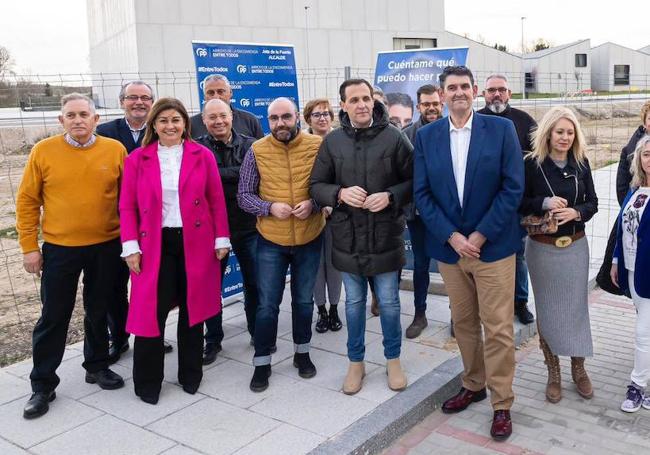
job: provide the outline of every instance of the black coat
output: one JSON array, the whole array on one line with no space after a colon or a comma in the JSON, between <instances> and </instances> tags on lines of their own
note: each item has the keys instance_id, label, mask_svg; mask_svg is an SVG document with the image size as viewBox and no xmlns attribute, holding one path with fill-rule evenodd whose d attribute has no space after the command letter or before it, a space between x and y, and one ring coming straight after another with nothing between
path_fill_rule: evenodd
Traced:
<instances>
[{"instance_id":1,"label":"black coat","mask_svg":"<svg viewBox=\"0 0 650 455\"><path fill-rule=\"evenodd\" d=\"M140 133L137 142L133 140L133 137L130 129L124 118L120 118L98 125L96 131L98 135L114 139L123 144L129 154L136 148L140 147L145 133L144 129Z\"/></svg>"},{"instance_id":2,"label":"black coat","mask_svg":"<svg viewBox=\"0 0 650 455\"><path fill-rule=\"evenodd\" d=\"M501 113L498 114L491 111L487 106L476 112L486 115L493 115L511 120L514 124L523 154L532 151L531 134L537 127L537 124L533 118L526 112L507 105L505 110Z\"/></svg>"},{"instance_id":3,"label":"black coat","mask_svg":"<svg viewBox=\"0 0 650 455\"><path fill-rule=\"evenodd\" d=\"M310 194L317 204L334 208L329 222L333 239L332 261L336 268L345 272L368 276L399 270L405 263L403 233L405 222L402 208L412 200L413 156L411 143L397 128L389 124L387 110L381 102L375 102L373 113L373 124L369 128L357 129L352 126L348 115L340 110L339 116L341 127L328 134L321 145L311 176ZM338 203L339 189L359 185L370 194L386 191L391 193L392 203L380 212L372 213L367 210Z\"/></svg>"},{"instance_id":4,"label":"black coat","mask_svg":"<svg viewBox=\"0 0 650 455\"><path fill-rule=\"evenodd\" d=\"M586 160L579 168L572 154L569 154L568 162L564 169L560 169L548 156L542 164L542 168L555 195L566 199L569 207L576 209L581 215L581 221L571 221L559 227L557 233L551 235L556 237L574 234L583 230L586 222L590 220L598 210L598 200L595 191L590 166ZM525 190L519 211L524 216L532 214L539 215L543 214L543 202L545 198L553 196L536 161L532 159L525 159ZM576 195L576 181L578 190Z\"/></svg>"},{"instance_id":5,"label":"black coat","mask_svg":"<svg viewBox=\"0 0 650 455\"><path fill-rule=\"evenodd\" d=\"M225 197L231 238L236 239L241 236L256 230L256 217L243 211L237 204L237 195L240 173L240 168L246 153L256 139L239 134L233 129L231 142L227 144L217 140L209 134L203 135L195 140L212 151L216 159Z\"/></svg>"},{"instance_id":6,"label":"black coat","mask_svg":"<svg viewBox=\"0 0 650 455\"><path fill-rule=\"evenodd\" d=\"M259 121L256 116L248 112L231 107L233 115L232 128L240 133L240 134L258 139L262 138L264 135L262 128ZM208 132L203 122L201 112L191 117L191 134L192 138L196 139L209 133Z\"/></svg>"},{"instance_id":7,"label":"black coat","mask_svg":"<svg viewBox=\"0 0 650 455\"><path fill-rule=\"evenodd\" d=\"M632 177L630 170L631 163L634 151L638 142L646 133L644 126L639 126L637 130L635 131L627 145L622 149L618 166L616 180L617 199L620 206L623 202L630 188Z\"/></svg>"}]
</instances>

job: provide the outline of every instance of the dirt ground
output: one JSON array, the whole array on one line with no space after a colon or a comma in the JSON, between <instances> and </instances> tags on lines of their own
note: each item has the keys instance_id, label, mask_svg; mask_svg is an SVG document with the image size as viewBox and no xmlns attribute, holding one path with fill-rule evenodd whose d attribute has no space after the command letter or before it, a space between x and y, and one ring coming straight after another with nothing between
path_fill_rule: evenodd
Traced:
<instances>
[{"instance_id":1,"label":"dirt ground","mask_svg":"<svg viewBox=\"0 0 650 455\"><path fill-rule=\"evenodd\" d=\"M22 270L22 260L15 233L15 195L22 176L23 168L31 145L49 133L59 132L57 127L46 128L42 125L33 127L11 128L0 128L0 339L0 367L18 361L31 355L31 335L34 325L40 316L39 281ZM639 124L639 112L642 102L625 101L618 103L605 102L601 104L577 103L574 108L578 114L588 144L589 156L593 168L598 168L617 161L621 150ZM81 283L77 303L68 336L69 343L83 338L83 311L80 301ZM538 122L550 106L541 99L533 108L525 108Z\"/></svg>"}]
</instances>

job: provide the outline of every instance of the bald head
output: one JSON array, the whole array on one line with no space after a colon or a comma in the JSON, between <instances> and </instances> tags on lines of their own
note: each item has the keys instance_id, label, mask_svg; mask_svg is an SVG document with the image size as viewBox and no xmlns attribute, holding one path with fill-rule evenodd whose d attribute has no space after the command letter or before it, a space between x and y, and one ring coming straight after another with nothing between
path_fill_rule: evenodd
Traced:
<instances>
[{"instance_id":1,"label":"bald head","mask_svg":"<svg viewBox=\"0 0 650 455\"><path fill-rule=\"evenodd\" d=\"M208 131L214 138L225 143L229 142L232 134L232 111L230 105L220 99L216 98L210 100L205 103L202 114L202 120Z\"/></svg>"},{"instance_id":2,"label":"bald head","mask_svg":"<svg viewBox=\"0 0 650 455\"><path fill-rule=\"evenodd\" d=\"M280 97L271 102L268 107L268 120L272 135L279 141L287 143L297 136L298 132L298 110L295 103L290 98Z\"/></svg>"}]
</instances>

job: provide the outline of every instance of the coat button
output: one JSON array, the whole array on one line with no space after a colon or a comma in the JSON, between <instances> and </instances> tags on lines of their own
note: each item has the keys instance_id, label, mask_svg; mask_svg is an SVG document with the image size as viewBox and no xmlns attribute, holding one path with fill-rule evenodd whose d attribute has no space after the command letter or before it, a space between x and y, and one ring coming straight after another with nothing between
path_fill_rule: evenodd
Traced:
<instances>
[{"instance_id":1,"label":"coat button","mask_svg":"<svg viewBox=\"0 0 650 455\"><path fill-rule=\"evenodd\" d=\"M142 237L146 237L146 231L143 231L141 234Z\"/></svg>"},{"instance_id":2,"label":"coat button","mask_svg":"<svg viewBox=\"0 0 650 455\"><path fill-rule=\"evenodd\" d=\"M199 204L199 199L195 199L194 203L197 207Z\"/></svg>"},{"instance_id":3,"label":"coat button","mask_svg":"<svg viewBox=\"0 0 650 455\"><path fill-rule=\"evenodd\" d=\"M197 220L197 222L196 220L194 224L195 226L196 227L200 227L201 223L201 222Z\"/></svg>"}]
</instances>

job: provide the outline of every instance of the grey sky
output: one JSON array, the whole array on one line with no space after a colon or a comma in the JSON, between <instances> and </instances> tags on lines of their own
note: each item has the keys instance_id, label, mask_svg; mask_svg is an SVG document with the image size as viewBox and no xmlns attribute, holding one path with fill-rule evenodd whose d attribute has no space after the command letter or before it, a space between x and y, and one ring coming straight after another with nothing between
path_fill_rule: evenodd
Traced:
<instances>
[{"instance_id":1,"label":"grey sky","mask_svg":"<svg viewBox=\"0 0 650 455\"><path fill-rule=\"evenodd\" d=\"M459 34L469 33L469 37L476 39L480 36L490 45L497 43L506 45L510 51L519 52L521 44L521 16L525 16L524 29L526 43L538 38L544 38L556 45L590 37L593 46L609 41L636 49L650 44L650 7L645 0L620 0L615 4L585 0L499 1L474 0L446 1L446 29ZM89 72L86 0L19 0L2 2L0 18L0 43L9 49L15 61L15 72L22 74L48 74Z\"/></svg>"}]
</instances>

